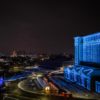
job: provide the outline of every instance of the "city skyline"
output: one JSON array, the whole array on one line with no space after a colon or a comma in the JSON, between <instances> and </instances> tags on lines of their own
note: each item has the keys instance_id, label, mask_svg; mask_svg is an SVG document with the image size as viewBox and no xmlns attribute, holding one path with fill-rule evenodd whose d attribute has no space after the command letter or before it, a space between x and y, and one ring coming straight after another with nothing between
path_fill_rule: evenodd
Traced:
<instances>
[{"instance_id":1,"label":"city skyline","mask_svg":"<svg viewBox=\"0 0 100 100\"><path fill-rule=\"evenodd\" d=\"M3 2L2 0L0 12L1 10L0 23L0 52L10 53L9 52L9 51L16 50L20 51L33 52L40 53L38 52L47 53L61 53L65 52L69 53L73 53L74 50L73 45L73 37L86 35L91 33L100 32L100 27L99 29L100 24L99 3L95 1L96 2L90 1L92 2L86 1L77 1L57 2L48 1L44 2L32 1L27 1L21 2L23 1L17 2L16 1L10 2L11 1Z\"/></svg>"}]
</instances>

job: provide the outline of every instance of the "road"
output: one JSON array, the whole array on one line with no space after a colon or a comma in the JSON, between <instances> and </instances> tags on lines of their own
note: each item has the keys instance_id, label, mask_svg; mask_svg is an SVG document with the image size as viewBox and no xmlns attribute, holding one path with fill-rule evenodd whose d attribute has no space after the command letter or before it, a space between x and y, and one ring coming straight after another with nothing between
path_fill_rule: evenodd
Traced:
<instances>
[{"instance_id":1,"label":"road","mask_svg":"<svg viewBox=\"0 0 100 100\"><path fill-rule=\"evenodd\" d=\"M64 79L64 77L56 76L55 77L51 77L51 80L56 84L60 86L58 87L60 87L67 91L70 91L74 97L76 97L88 99L95 99L99 100L100 96L97 94L92 93L84 89L79 86L76 86L74 83Z\"/></svg>"},{"instance_id":2,"label":"road","mask_svg":"<svg viewBox=\"0 0 100 100\"><path fill-rule=\"evenodd\" d=\"M50 97L49 98L47 97L45 98L45 96L40 97L37 94L36 97L31 97L27 95L27 93L25 93L24 94L21 92L20 91L17 86L19 82L20 81L24 80L20 78L20 77L22 77L22 75L24 76L25 75L26 76L26 74L23 75L23 74L18 76L17 78L19 77L20 78L20 80L14 80L10 82L9 86L7 87L7 89L4 95L4 99L3 100L44 100L45 99L45 100L58 100L56 98L52 98L52 96L51 96L52 99L50 99ZM86 99L89 99L92 98L93 99L93 98L97 98L98 100L100 99L98 99L99 97L98 95L95 95L90 93L84 89L82 89L82 88L75 86L75 84L64 79L64 77L56 76L55 77L51 77L52 82L53 81L53 83L57 84L60 88L63 89L65 92L71 92L73 94L74 97L79 97L79 98L86 98ZM25 86L26 90L36 91L35 92L37 91L40 92L43 89L43 87L47 86L47 84L43 80L43 79L38 77L32 80L29 77L25 84L24 85ZM78 99L75 99L75 100L78 100ZM29 74L27 74L28 76ZM72 100L74 100L73 98ZM13 77L15 79L15 78ZM87 94L89 94L87 95ZM60 99L59 99L60 100Z\"/></svg>"}]
</instances>

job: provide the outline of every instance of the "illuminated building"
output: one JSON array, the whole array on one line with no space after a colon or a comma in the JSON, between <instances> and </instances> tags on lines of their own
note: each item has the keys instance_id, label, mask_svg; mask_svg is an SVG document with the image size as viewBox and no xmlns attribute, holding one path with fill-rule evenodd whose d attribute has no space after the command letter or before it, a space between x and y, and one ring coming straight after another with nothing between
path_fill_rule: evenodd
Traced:
<instances>
[{"instance_id":1,"label":"illuminated building","mask_svg":"<svg viewBox=\"0 0 100 100\"><path fill-rule=\"evenodd\" d=\"M99 93L100 93L100 70L99 70L96 68L89 67L85 66L79 66L71 68L66 67L68 68L65 67L64 71L64 75L65 79L67 79L75 83L76 84L77 84L85 88L90 91L95 91ZM97 83L95 82L98 81Z\"/></svg>"},{"instance_id":2,"label":"illuminated building","mask_svg":"<svg viewBox=\"0 0 100 100\"><path fill-rule=\"evenodd\" d=\"M3 77L0 77L0 88L3 84Z\"/></svg>"},{"instance_id":3,"label":"illuminated building","mask_svg":"<svg viewBox=\"0 0 100 100\"><path fill-rule=\"evenodd\" d=\"M100 93L100 81L96 81L95 86L96 84L96 92L99 93Z\"/></svg>"},{"instance_id":4,"label":"illuminated building","mask_svg":"<svg viewBox=\"0 0 100 100\"><path fill-rule=\"evenodd\" d=\"M89 35L81 37L75 37L75 65L79 65L83 62L84 64L84 62L90 64L88 63L96 64L100 64L100 33L96 33L96 34Z\"/></svg>"},{"instance_id":5,"label":"illuminated building","mask_svg":"<svg viewBox=\"0 0 100 100\"><path fill-rule=\"evenodd\" d=\"M79 65L79 64L82 59L82 55L83 56L82 54L83 52L82 48L83 50L82 46L82 42L83 42L81 37L76 37L75 40L75 65Z\"/></svg>"},{"instance_id":6,"label":"illuminated building","mask_svg":"<svg viewBox=\"0 0 100 100\"><path fill-rule=\"evenodd\" d=\"M17 57L17 52L14 50L12 53L11 57Z\"/></svg>"},{"instance_id":7,"label":"illuminated building","mask_svg":"<svg viewBox=\"0 0 100 100\"><path fill-rule=\"evenodd\" d=\"M65 78L85 88L90 91L94 91L98 93L100 93L100 33L96 33L96 34L89 35L87 36L79 37L75 37L75 62L74 67L70 68L67 67L67 69L65 66L64 73Z\"/></svg>"},{"instance_id":8,"label":"illuminated building","mask_svg":"<svg viewBox=\"0 0 100 100\"><path fill-rule=\"evenodd\" d=\"M2 92L4 85L3 72L4 71L0 70L0 92Z\"/></svg>"}]
</instances>

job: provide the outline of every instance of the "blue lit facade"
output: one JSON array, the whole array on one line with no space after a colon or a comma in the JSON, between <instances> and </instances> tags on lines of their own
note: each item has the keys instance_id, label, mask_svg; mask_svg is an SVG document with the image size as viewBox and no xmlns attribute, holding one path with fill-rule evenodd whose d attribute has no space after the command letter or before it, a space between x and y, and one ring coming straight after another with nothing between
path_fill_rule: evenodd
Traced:
<instances>
[{"instance_id":1,"label":"blue lit facade","mask_svg":"<svg viewBox=\"0 0 100 100\"><path fill-rule=\"evenodd\" d=\"M98 84L94 83L98 80L99 83L100 81L100 70L99 70L95 68L84 66L76 66L78 67L75 66L72 68L65 67L64 71L64 75L65 79L69 80L75 83L76 84L81 86L90 91L97 91L96 92L100 91L99 88L100 90L100 83ZM98 87L97 90L95 90L96 88L97 87Z\"/></svg>"},{"instance_id":2,"label":"blue lit facade","mask_svg":"<svg viewBox=\"0 0 100 100\"><path fill-rule=\"evenodd\" d=\"M96 84L96 92L99 93L100 93L100 81L96 81L95 86Z\"/></svg>"},{"instance_id":3,"label":"blue lit facade","mask_svg":"<svg viewBox=\"0 0 100 100\"><path fill-rule=\"evenodd\" d=\"M4 78L0 77L0 86L3 85L3 79Z\"/></svg>"},{"instance_id":4,"label":"blue lit facade","mask_svg":"<svg viewBox=\"0 0 100 100\"><path fill-rule=\"evenodd\" d=\"M83 41L81 37L76 37L75 40L75 65L79 65L80 62L83 58L83 53L82 55L83 51L83 46L82 48Z\"/></svg>"},{"instance_id":5,"label":"blue lit facade","mask_svg":"<svg viewBox=\"0 0 100 100\"><path fill-rule=\"evenodd\" d=\"M0 94L3 90L4 85L4 81L3 77L0 77Z\"/></svg>"},{"instance_id":6,"label":"blue lit facade","mask_svg":"<svg viewBox=\"0 0 100 100\"><path fill-rule=\"evenodd\" d=\"M0 70L0 92L2 92L3 91L4 83L3 70Z\"/></svg>"},{"instance_id":7,"label":"blue lit facade","mask_svg":"<svg viewBox=\"0 0 100 100\"><path fill-rule=\"evenodd\" d=\"M71 68L65 67L64 72L64 77L69 80L75 83L76 84L81 86L90 91L94 91L98 93L100 93L100 65L98 68L94 65L93 67L92 64L96 64L99 65L100 63L100 33L96 33L96 34L80 37L76 37L74 38L75 40L74 44L75 48L75 63L73 68ZM89 65L88 64L88 63L91 64L91 66ZM85 65L83 64L84 62L85 64Z\"/></svg>"},{"instance_id":8,"label":"blue lit facade","mask_svg":"<svg viewBox=\"0 0 100 100\"><path fill-rule=\"evenodd\" d=\"M96 34L85 36L81 37L77 37L73 38L75 39L75 44L74 42L75 48L75 65L79 65L81 61L82 62L88 62L93 63L100 64L100 33L96 33Z\"/></svg>"}]
</instances>

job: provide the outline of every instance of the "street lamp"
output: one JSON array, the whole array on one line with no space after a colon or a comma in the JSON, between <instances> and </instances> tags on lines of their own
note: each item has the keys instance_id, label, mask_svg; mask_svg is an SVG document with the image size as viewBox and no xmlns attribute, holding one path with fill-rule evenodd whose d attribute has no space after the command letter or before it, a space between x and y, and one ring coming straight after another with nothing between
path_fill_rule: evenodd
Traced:
<instances>
[{"instance_id":1,"label":"street lamp","mask_svg":"<svg viewBox=\"0 0 100 100\"><path fill-rule=\"evenodd\" d=\"M45 89L45 91L50 91L50 86L46 86Z\"/></svg>"},{"instance_id":2,"label":"street lamp","mask_svg":"<svg viewBox=\"0 0 100 100\"><path fill-rule=\"evenodd\" d=\"M49 95L50 95L50 86L46 86L44 89L46 94Z\"/></svg>"}]
</instances>

